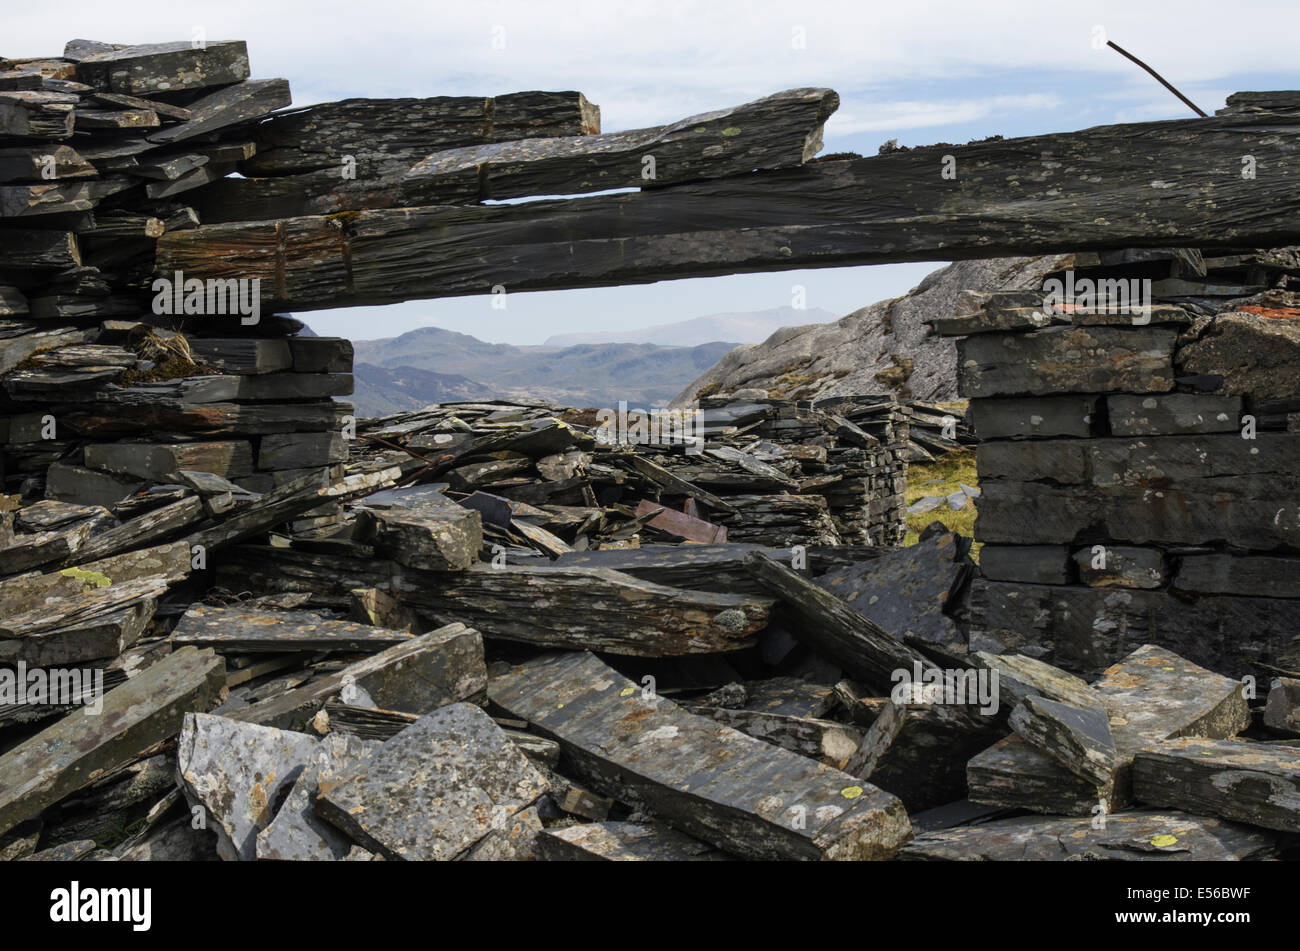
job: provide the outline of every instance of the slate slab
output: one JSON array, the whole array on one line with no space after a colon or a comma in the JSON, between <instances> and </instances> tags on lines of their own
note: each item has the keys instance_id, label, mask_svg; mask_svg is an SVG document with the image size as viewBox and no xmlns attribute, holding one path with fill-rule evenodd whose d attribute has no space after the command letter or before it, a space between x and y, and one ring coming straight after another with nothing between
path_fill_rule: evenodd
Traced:
<instances>
[{"instance_id":1,"label":"slate slab","mask_svg":"<svg viewBox=\"0 0 1300 951\"><path fill-rule=\"evenodd\" d=\"M544 777L523 757L494 722L481 709L464 703L450 705L427 715L386 742L361 765L317 797L316 812L363 846L394 860L448 860L460 857L493 830L508 827L510 818L534 803L548 789Z\"/></svg>"}]
</instances>

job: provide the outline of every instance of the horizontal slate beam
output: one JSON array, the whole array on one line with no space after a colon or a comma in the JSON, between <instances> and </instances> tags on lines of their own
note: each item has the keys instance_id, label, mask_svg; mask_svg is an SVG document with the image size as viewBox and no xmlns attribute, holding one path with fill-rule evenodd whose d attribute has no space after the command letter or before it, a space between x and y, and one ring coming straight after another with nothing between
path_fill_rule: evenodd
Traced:
<instances>
[{"instance_id":1,"label":"horizontal slate beam","mask_svg":"<svg viewBox=\"0 0 1300 951\"><path fill-rule=\"evenodd\" d=\"M1078 132L902 151L869 158L825 162L637 193L500 206L439 206L208 226L164 235L158 246L159 273L183 269L188 277L261 277L277 305L302 310L485 293L500 284L510 291L602 286L744 272L925 260L951 260L1123 246L1220 245L1263 247L1300 242L1300 117L1264 114L1104 126ZM1243 180L1241 156L1255 156L1256 178Z\"/></svg>"}]
</instances>

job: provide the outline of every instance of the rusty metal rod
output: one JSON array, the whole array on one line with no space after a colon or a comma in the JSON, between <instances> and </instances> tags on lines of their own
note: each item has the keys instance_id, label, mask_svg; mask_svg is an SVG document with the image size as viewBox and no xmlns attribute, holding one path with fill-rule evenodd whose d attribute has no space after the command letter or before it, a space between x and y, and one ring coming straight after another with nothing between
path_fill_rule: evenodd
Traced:
<instances>
[{"instance_id":1,"label":"rusty metal rod","mask_svg":"<svg viewBox=\"0 0 1300 951\"><path fill-rule=\"evenodd\" d=\"M1209 118L1209 116L1176 88L1161 76L1151 67L1112 41L1107 41L1107 45L1146 71L1196 113L1201 117Z\"/></svg>"}]
</instances>

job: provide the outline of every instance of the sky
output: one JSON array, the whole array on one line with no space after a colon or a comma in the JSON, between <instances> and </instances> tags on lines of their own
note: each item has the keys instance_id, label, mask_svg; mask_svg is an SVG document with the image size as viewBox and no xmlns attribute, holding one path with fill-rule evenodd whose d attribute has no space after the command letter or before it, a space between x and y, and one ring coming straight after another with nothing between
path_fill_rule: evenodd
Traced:
<instances>
[{"instance_id":1,"label":"sky","mask_svg":"<svg viewBox=\"0 0 1300 951\"><path fill-rule=\"evenodd\" d=\"M1143 71L1104 45L1109 38L1147 62L1211 115L1233 90L1300 89L1293 42L1300 29L1300 3L1241 0L1230 5L1195 1L1106 3L994 0L982 3L703 0L699 2L494 0L407 2L403 0L168 0L102 0L41 5L1 0L0 57L56 56L71 37L137 43L204 38L247 40L254 77L287 77L297 106L343 98L500 94L528 89L579 90L600 106L604 132L661 124L798 86L829 86L839 92L842 104L825 128L825 151L872 154L889 138L910 145L1067 131L1111 123L1190 117L1191 112ZM843 314L882 298L902 295L937 265L920 263L691 279L626 287L510 294L502 310L482 296L299 314L318 332L371 340L434 324L498 343L533 344L559 333L641 327L710 314L784 307L800 294L808 305Z\"/></svg>"}]
</instances>

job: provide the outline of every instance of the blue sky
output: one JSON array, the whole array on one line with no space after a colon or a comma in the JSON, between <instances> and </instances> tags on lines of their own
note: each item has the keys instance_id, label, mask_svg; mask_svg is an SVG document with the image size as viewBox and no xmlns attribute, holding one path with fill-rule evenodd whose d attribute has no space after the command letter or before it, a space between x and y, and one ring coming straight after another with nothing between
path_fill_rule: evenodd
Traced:
<instances>
[{"instance_id":1,"label":"blue sky","mask_svg":"<svg viewBox=\"0 0 1300 951\"><path fill-rule=\"evenodd\" d=\"M826 150L872 154L888 138L907 145L1064 131L1115 122L1187 117L1190 111L1146 74L1095 39L1103 34L1143 58L1210 114L1235 90L1300 88L1293 41L1300 32L1300 3L1093 2L1001 2L730 2L475 0L454 3L395 0L227 0L212 2L137 0L59 4L55 16L46 5L8 2L0 51L4 57L56 55L73 36L116 42L150 42L190 38L200 29L208 39L246 39L255 77L287 76L297 105L356 96L493 95L525 89L579 89L600 106L606 132L655 125L797 86L830 86L841 95L841 108L826 127ZM804 287L808 306L843 314L881 298L902 295L934 267L927 263L672 281L642 286L510 295L504 312L477 297L303 314L317 332L364 338L390 336L424 325L446 326L493 342L538 343L555 333L645 326L719 312L757 310L790 304L794 286Z\"/></svg>"}]
</instances>

